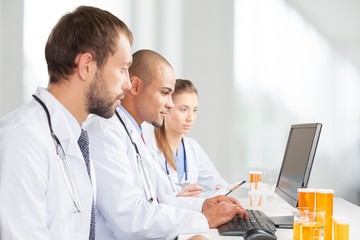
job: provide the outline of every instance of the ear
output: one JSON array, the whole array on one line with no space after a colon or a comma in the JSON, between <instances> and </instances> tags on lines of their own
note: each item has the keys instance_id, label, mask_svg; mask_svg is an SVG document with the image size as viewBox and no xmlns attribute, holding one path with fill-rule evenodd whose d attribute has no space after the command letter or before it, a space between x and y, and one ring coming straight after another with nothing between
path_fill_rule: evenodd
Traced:
<instances>
[{"instance_id":1,"label":"ear","mask_svg":"<svg viewBox=\"0 0 360 240\"><path fill-rule=\"evenodd\" d=\"M130 77L131 89L129 91L133 96L134 94L134 96L138 94L140 89L142 85L142 80L137 76L132 76Z\"/></svg>"},{"instance_id":2,"label":"ear","mask_svg":"<svg viewBox=\"0 0 360 240\"><path fill-rule=\"evenodd\" d=\"M84 53L78 55L76 60L78 72L81 79L84 80L88 79L89 77L95 69L92 69L96 66L92 56L90 53Z\"/></svg>"}]
</instances>

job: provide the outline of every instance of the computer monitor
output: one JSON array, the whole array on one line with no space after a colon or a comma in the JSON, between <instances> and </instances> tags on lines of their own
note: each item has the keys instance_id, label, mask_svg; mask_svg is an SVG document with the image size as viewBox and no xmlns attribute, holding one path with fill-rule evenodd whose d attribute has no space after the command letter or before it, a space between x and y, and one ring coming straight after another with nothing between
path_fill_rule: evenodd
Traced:
<instances>
[{"instance_id":1,"label":"computer monitor","mask_svg":"<svg viewBox=\"0 0 360 240\"><path fill-rule=\"evenodd\" d=\"M322 126L322 123L310 123L306 124L295 124L291 126L282 164L279 174L277 184L275 190L276 193L293 207L297 207L298 198L297 189L307 187L311 171ZM281 225L292 224L291 222L287 223L284 219L278 219L278 224L274 221L275 225Z\"/></svg>"}]
</instances>

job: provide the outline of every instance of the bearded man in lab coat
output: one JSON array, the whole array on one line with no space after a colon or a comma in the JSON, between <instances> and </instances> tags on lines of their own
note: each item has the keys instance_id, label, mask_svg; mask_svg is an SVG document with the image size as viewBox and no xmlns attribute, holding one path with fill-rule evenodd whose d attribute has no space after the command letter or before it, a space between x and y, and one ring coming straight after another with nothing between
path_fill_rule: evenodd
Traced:
<instances>
[{"instance_id":1,"label":"bearded man in lab coat","mask_svg":"<svg viewBox=\"0 0 360 240\"><path fill-rule=\"evenodd\" d=\"M208 199L194 198L184 198L167 195L163 188L163 182L167 179L161 179L163 175L145 145L142 135L141 124L145 121L155 126L161 126L169 108L173 106L171 95L175 85L175 73L168 61L159 54L150 50L140 50L133 54L133 62L129 69L130 79L132 86L122 101L122 105L116 109L116 114L110 119L104 119L96 116L92 117L87 121L86 125L91 141L91 154L93 158L96 172L98 197L97 206L99 214L97 220L97 232L99 239L173 239L182 233L208 232L209 228L214 228L232 219L237 214L241 217L247 217L247 213L235 199L223 196Z\"/></svg>"},{"instance_id":2,"label":"bearded man in lab coat","mask_svg":"<svg viewBox=\"0 0 360 240\"><path fill-rule=\"evenodd\" d=\"M95 191L96 181L93 167L86 151L87 143L86 133L81 127L91 112L107 119L114 115L114 110L124 95L124 91L130 88L128 69L132 60L131 50L132 34L125 24L115 16L108 12L94 7L80 6L73 12L65 14L52 30L45 47L45 55L48 67L49 83L47 89L39 87L30 102L4 117L0 121L0 239L65 240L95 239Z\"/></svg>"}]
</instances>

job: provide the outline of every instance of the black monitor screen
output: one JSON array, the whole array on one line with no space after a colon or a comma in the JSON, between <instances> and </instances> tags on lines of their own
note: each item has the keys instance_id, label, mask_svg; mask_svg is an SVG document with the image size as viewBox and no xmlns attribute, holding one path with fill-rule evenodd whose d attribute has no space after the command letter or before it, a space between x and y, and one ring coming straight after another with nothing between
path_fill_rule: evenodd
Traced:
<instances>
[{"instance_id":1,"label":"black monitor screen","mask_svg":"<svg viewBox=\"0 0 360 240\"><path fill-rule=\"evenodd\" d=\"M310 124L300 124L292 125L290 131L286 148L275 191L275 192L292 206L296 208L298 198L297 193L297 189L307 187L314 158L321 130L322 124L318 123Z\"/></svg>"}]
</instances>

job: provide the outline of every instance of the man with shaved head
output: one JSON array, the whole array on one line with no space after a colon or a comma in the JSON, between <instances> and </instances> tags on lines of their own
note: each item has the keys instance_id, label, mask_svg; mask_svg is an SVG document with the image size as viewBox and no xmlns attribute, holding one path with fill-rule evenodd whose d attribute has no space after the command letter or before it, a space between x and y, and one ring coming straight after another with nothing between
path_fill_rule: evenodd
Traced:
<instances>
[{"instance_id":1,"label":"man with shaved head","mask_svg":"<svg viewBox=\"0 0 360 240\"><path fill-rule=\"evenodd\" d=\"M86 128L89 133L91 145L90 153L94 161L97 183L97 203L98 215L96 224L97 238L102 239L173 239L182 233L208 232L209 228L214 228L232 219L236 214L243 218L247 214L236 199L220 196L206 200L201 198L180 198L164 194L163 184L166 180L146 147L142 134L141 124L146 121L156 127L161 126L168 111L173 105L171 96L175 85L175 73L168 61L159 54L150 50L141 50L133 54L133 62L129 69L131 88L127 93L120 106L116 110L116 115L110 119L106 119L94 116L88 120Z\"/></svg>"}]
</instances>

